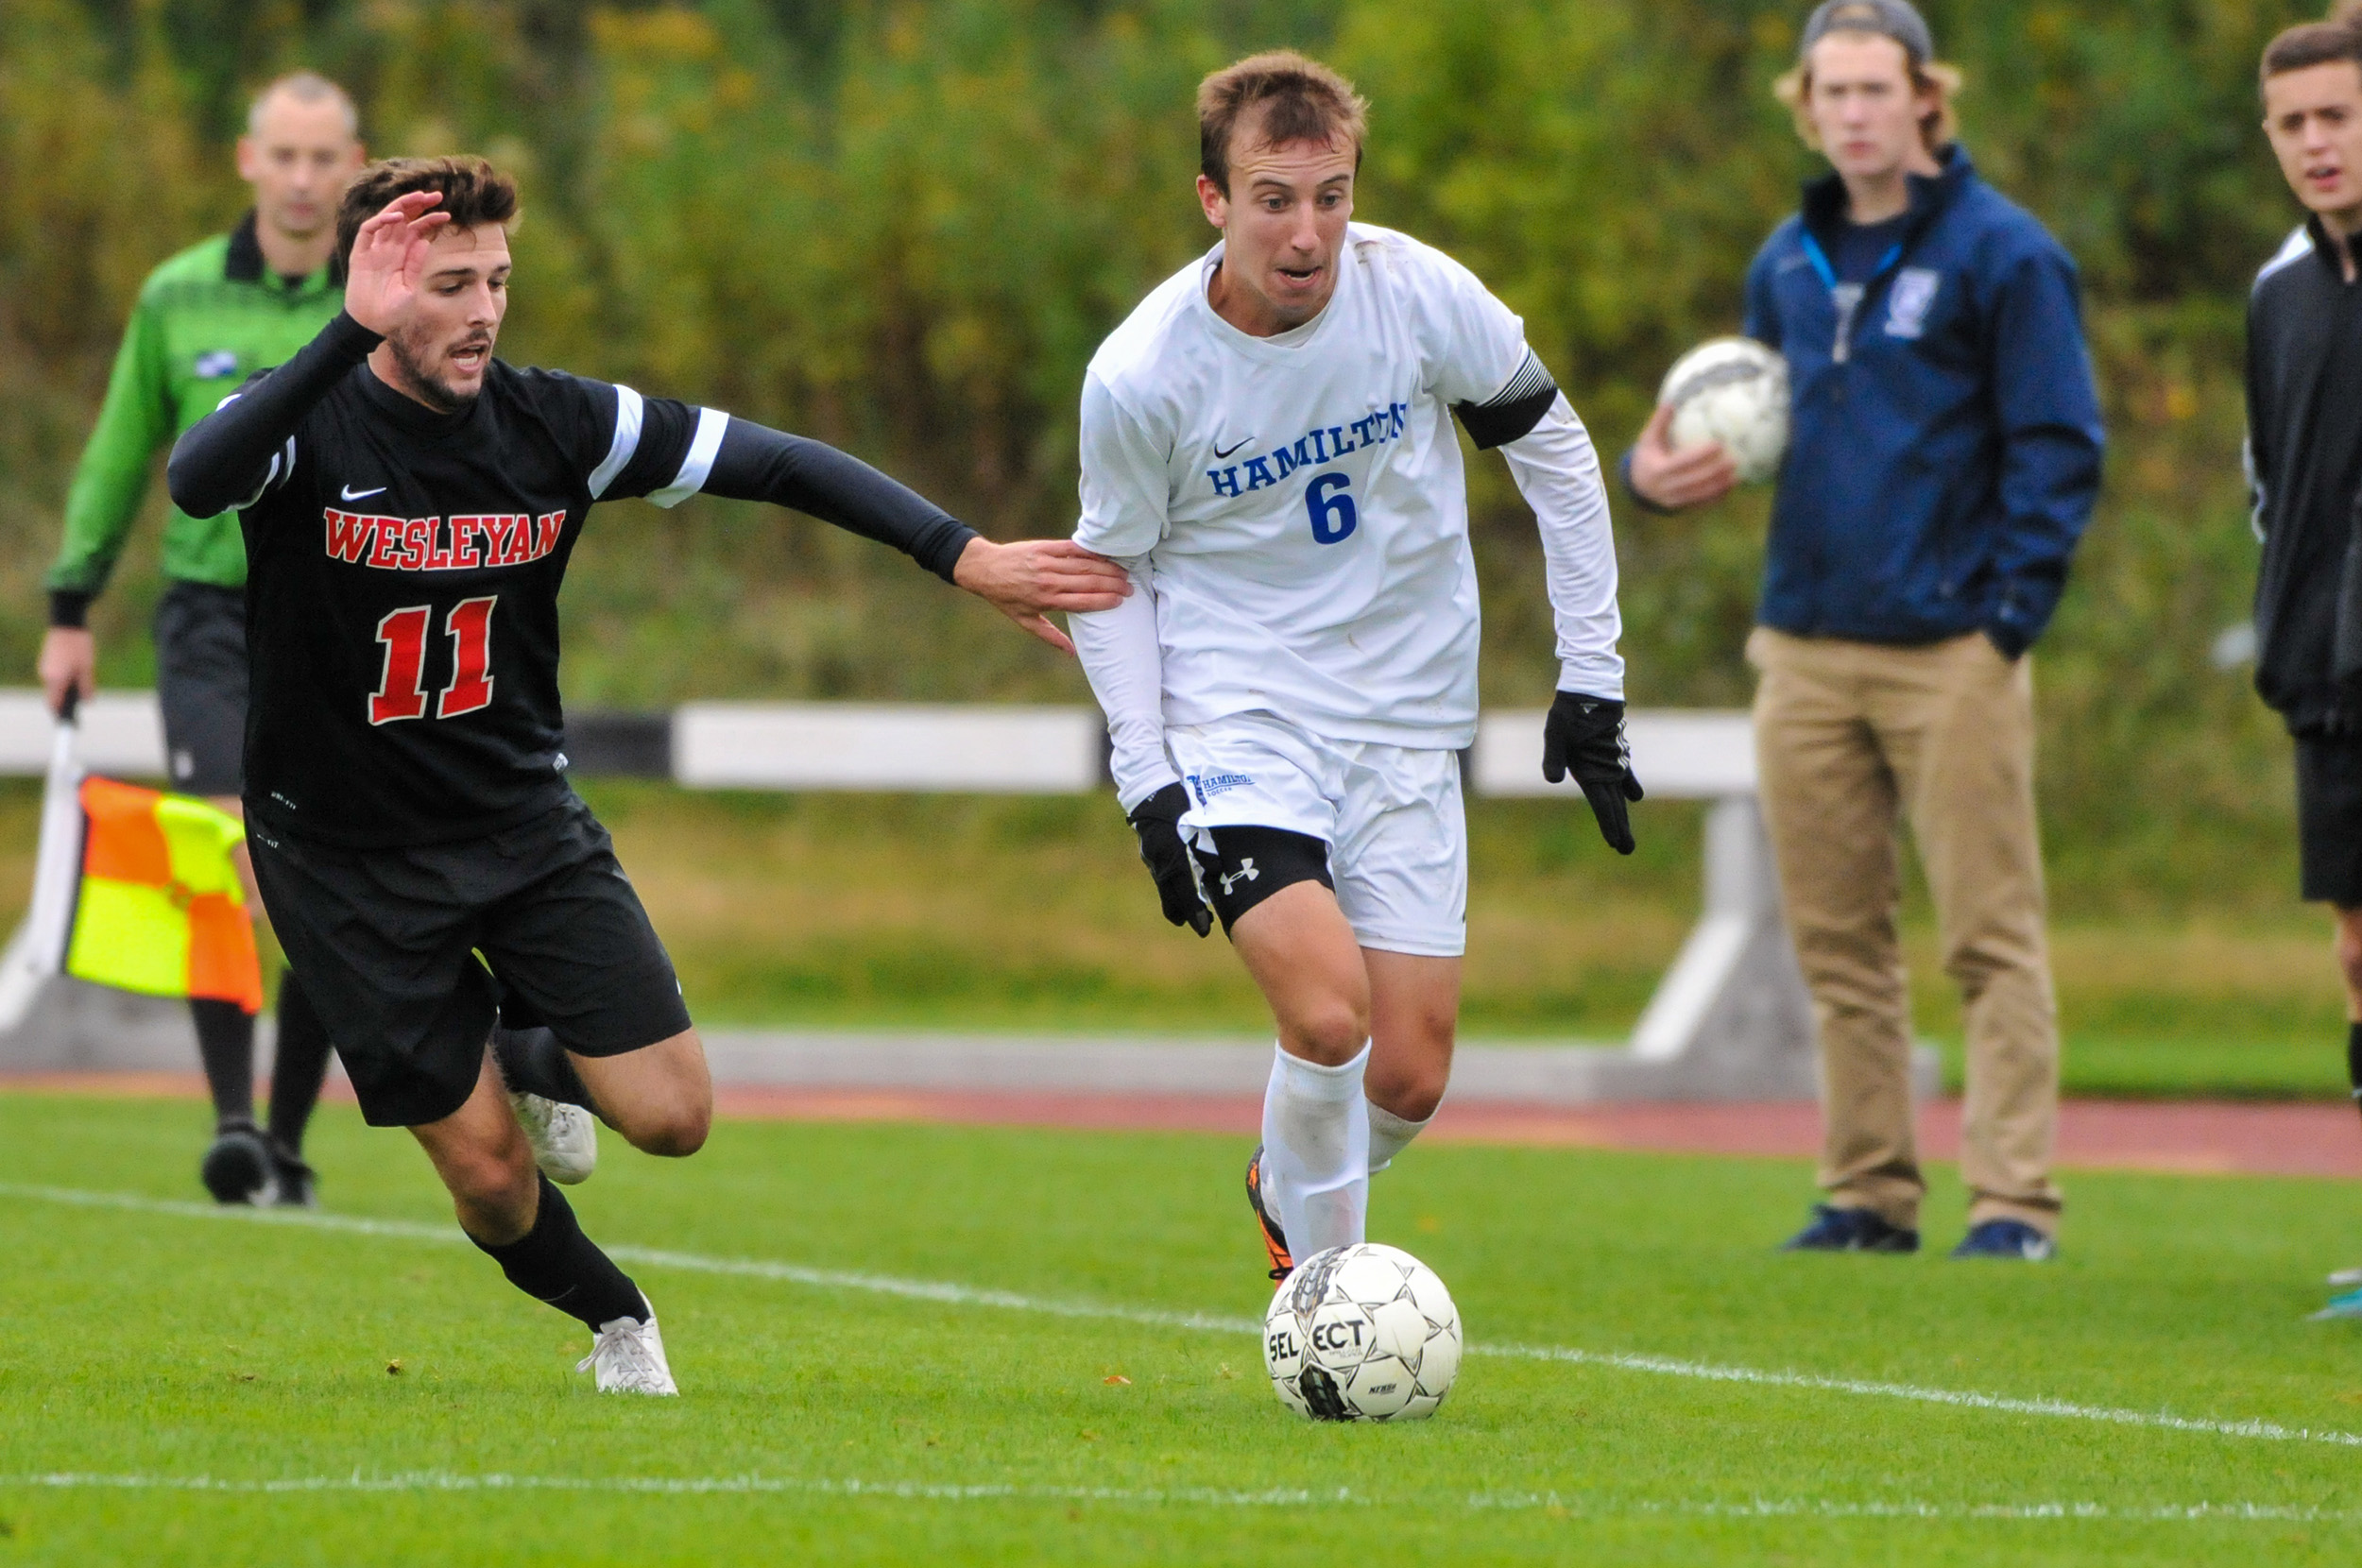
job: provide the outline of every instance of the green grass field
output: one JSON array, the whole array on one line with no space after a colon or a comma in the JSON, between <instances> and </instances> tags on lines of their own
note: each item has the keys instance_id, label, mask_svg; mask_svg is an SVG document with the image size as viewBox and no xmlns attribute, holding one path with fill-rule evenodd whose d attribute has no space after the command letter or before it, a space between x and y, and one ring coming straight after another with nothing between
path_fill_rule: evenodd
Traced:
<instances>
[{"instance_id":1,"label":"green grass field","mask_svg":"<svg viewBox=\"0 0 2362 1568\"><path fill-rule=\"evenodd\" d=\"M696 1160L667 1166L617 1150L576 1200L590 1228L628 1258L663 1315L682 1399L598 1398L570 1369L587 1336L508 1288L457 1236L417 1152L331 1106L315 1139L330 1207L313 1222L273 1223L189 1204L203 1113L195 1103L0 1095L0 1563L1307 1562L2346 1562L2362 1542L2362 1330L2304 1322L2327 1267L2362 1260L2357 1194L2339 1183L2076 1174L2065 1255L2045 1268L1772 1253L1808 1194L1801 1165L1446 1146L1418 1149L1377 1186L1373 1234L1412 1246L1453 1285L1472 1345L1452 1400L1423 1426L1318 1428L1284 1413L1264 1384L1250 1323L1267 1298L1235 1187L1237 1139L882 1126L725 1124ZM1929 1216L1938 1241L1961 1223L1949 1194Z\"/></svg>"}]
</instances>

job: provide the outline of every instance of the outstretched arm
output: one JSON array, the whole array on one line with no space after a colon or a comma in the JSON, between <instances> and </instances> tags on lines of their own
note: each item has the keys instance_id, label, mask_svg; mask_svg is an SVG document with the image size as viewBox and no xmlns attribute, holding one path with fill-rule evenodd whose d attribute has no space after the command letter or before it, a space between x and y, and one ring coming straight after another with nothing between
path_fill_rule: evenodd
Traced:
<instances>
[{"instance_id":1,"label":"outstretched arm","mask_svg":"<svg viewBox=\"0 0 2362 1568\"><path fill-rule=\"evenodd\" d=\"M867 464L822 443L728 417L701 490L709 494L787 506L904 552L930 571L987 601L1036 637L1070 654L1073 644L1045 619L1046 613L1112 610L1132 588L1122 570L1064 540L1028 540L1003 545L986 539L933 503Z\"/></svg>"}]
</instances>

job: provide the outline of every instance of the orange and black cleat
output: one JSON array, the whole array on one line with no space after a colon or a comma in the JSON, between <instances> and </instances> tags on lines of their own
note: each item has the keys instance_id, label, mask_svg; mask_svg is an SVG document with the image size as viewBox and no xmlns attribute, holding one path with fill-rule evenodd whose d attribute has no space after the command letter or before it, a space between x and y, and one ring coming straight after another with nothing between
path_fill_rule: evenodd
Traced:
<instances>
[{"instance_id":1,"label":"orange and black cleat","mask_svg":"<svg viewBox=\"0 0 2362 1568\"><path fill-rule=\"evenodd\" d=\"M1248 1163L1245 1179L1248 1201L1258 1223L1259 1231L1270 1263L1269 1276L1275 1286L1292 1272L1294 1265L1280 1223L1267 1209L1263 1202L1260 1167L1264 1151L1259 1144Z\"/></svg>"}]
</instances>

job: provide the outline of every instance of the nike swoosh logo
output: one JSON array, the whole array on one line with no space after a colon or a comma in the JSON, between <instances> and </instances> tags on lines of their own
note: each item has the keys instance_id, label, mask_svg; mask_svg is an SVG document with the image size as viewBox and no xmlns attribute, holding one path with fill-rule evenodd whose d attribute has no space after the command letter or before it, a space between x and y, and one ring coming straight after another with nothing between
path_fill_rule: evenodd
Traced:
<instances>
[{"instance_id":1,"label":"nike swoosh logo","mask_svg":"<svg viewBox=\"0 0 2362 1568\"><path fill-rule=\"evenodd\" d=\"M1241 450L1246 445L1251 444L1255 438L1251 436L1242 439L1226 450L1217 448L1213 454L1218 461L1223 460Z\"/></svg>"},{"instance_id":2,"label":"nike swoosh logo","mask_svg":"<svg viewBox=\"0 0 2362 1568\"><path fill-rule=\"evenodd\" d=\"M348 502L363 499L382 493L388 487L383 486L370 489L356 491L348 485L340 490L340 498Z\"/></svg>"}]
</instances>

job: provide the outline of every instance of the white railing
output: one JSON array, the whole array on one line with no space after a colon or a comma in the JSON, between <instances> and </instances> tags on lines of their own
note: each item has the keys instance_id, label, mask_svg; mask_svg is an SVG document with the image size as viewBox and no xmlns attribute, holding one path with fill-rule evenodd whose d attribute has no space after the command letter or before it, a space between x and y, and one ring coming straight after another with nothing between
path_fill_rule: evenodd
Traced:
<instances>
[{"instance_id":1,"label":"white railing","mask_svg":"<svg viewBox=\"0 0 2362 1568\"><path fill-rule=\"evenodd\" d=\"M1623 1050L1571 1053L1556 1070L1573 1098L1775 1097L1812 1093L1811 1011L1779 910L1775 872L1754 797L1757 781L1750 721L1743 711L1634 710L1627 724L1635 771L1652 799L1706 800L1703 912ZM577 725L585 773L596 771L595 729L628 740L632 771L666 775L689 789L1085 794L1106 786L1104 723L1095 707L1044 706L697 702L664 716L583 718ZM1575 784L1549 785L1541 775L1543 709L1487 711L1468 758L1468 783L1476 796L1577 796ZM81 707L81 760L93 771L155 778L166 771L154 693L111 691ZM42 775L48 763L52 726L37 690L0 689L0 775Z\"/></svg>"}]
</instances>

